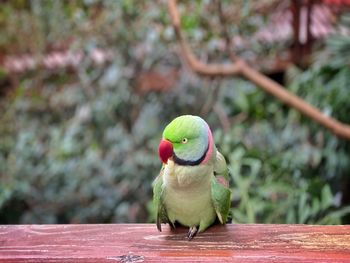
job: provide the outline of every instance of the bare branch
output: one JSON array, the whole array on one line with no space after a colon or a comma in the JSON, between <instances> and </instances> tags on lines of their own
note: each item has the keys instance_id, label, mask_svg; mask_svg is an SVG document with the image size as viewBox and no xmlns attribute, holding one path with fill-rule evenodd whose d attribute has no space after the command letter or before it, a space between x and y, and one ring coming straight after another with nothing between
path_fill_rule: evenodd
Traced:
<instances>
[{"instance_id":1,"label":"bare branch","mask_svg":"<svg viewBox=\"0 0 350 263\"><path fill-rule=\"evenodd\" d=\"M342 123L335 119L325 115L319 110L302 99L287 90L279 84L253 68L241 59L235 59L235 63L225 64L207 64L199 61L191 51L182 35L180 23L180 16L177 9L176 0L168 0L168 6L171 19L176 35L181 47L181 51L184 57L190 66L196 73L208 76L225 76L240 75L256 84L258 87L274 96L286 104L292 107L319 124L330 130L335 135L345 139L350 140L350 126L346 124Z\"/></svg>"},{"instance_id":2,"label":"bare branch","mask_svg":"<svg viewBox=\"0 0 350 263\"><path fill-rule=\"evenodd\" d=\"M168 4L168 8L170 13L171 19L176 35L181 47L181 50L186 60L192 69L196 72L200 74L212 76L221 76L234 75L239 73L241 65L239 61L233 64L207 64L203 63L196 58L188 46L182 35L180 23L180 17L176 5L176 1L169 0Z\"/></svg>"}]
</instances>

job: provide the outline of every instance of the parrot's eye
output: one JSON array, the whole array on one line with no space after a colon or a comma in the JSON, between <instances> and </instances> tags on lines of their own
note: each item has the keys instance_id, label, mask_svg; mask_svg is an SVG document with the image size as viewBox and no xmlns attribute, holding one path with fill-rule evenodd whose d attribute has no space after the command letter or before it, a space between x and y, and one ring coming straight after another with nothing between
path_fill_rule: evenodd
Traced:
<instances>
[{"instance_id":1,"label":"parrot's eye","mask_svg":"<svg viewBox=\"0 0 350 263\"><path fill-rule=\"evenodd\" d=\"M189 141L188 140L187 138L183 138L182 141L183 144L185 144Z\"/></svg>"}]
</instances>

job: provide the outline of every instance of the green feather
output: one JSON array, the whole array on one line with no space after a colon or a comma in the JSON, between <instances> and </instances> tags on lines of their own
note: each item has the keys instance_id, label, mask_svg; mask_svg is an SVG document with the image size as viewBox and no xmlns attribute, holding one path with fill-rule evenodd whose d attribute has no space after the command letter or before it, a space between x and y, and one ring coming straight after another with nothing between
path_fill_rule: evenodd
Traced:
<instances>
[{"instance_id":1,"label":"green feather","mask_svg":"<svg viewBox=\"0 0 350 263\"><path fill-rule=\"evenodd\" d=\"M188 115L184 115L176 118L165 127L163 134L163 138L169 139L171 142L176 143L181 143L181 142L185 135L188 139L190 139L196 137L198 137L200 133L201 134L205 135L206 131L205 129L206 125L204 120L201 118L197 116Z\"/></svg>"},{"instance_id":2,"label":"green feather","mask_svg":"<svg viewBox=\"0 0 350 263\"><path fill-rule=\"evenodd\" d=\"M226 162L224 157L218 150L217 152L216 161L214 167L214 172L216 177L222 176L226 181L227 185L228 185L229 179L229 170L228 170Z\"/></svg>"},{"instance_id":3,"label":"green feather","mask_svg":"<svg viewBox=\"0 0 350 263\"><path fill-rule=\"evenodd\" d=\"M231 199L231 191L227 188L221 184L214 178L213 179L211 185L212 196L212 200L214 208L219 219L221 223L221 224L225 224L227 220L228 215L229 215Z\"/></svg>"},{"instance_id":4,"label":"green feather","mask_svg":"<svg viewBox=\"0 0 350 263\"><path fill-rule=\"evenodd\" d=\"M163 134L163 138L169 141L173 144L173 148L176 155L180 158L184 160L193 161L198 160L205 152L207 148L208 143L207 126L206 122L201 118L197 116L189 115L184 115L176 118L165 127ZM187 143L183 143L184 138Z\"/></svg>"},{"instance_id":5,"label":"green feather","mask_svg":"<svg viewBox=\"0 0 350 263\"><path fill-rule=\"evenodd\" d=\"M155 215L157 227L159 231L163 231L161 229L161 223L169 223L169 221L165 207L162 199L163 189L163 180L164 164L161 169L160 173L153 183L153 204L155 208Z\"/></svg>"},{"instance_id":6,"label":"green feather","mask_svg":"<svg viewBox=\"0 0 350 263\"><path fill-rule=\"evenodd\" d=\"M231 199L231 192L229 188L228 189L229 175L228 170L225 159L221 153L217 150L217 158L214 167L214 172L215 176L212 180L211 186L212 196L212 200L214 208L219 219L222 224L225 224L230 211Z\"/></svg>"}]
</instances>

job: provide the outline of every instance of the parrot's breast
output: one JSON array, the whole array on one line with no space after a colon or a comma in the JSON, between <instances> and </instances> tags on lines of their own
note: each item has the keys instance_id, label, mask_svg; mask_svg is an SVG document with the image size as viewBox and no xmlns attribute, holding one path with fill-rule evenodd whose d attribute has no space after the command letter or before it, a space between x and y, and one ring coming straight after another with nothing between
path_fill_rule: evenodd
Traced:
<instances>
[{"instance_id":1,"label":"parrot's breast","mask_svg":"<svg viewBox=\"0 0 350 263\"><path fill-rule=\"evenodd\" d=\"M208 183L210 187L210 177L213 173L213 165L207 165L185 166L175 164L173 160L169 160L167 165L165 166L164 177L164 184L171 188L178 189L184 189L188 187L196 189L200 188L204 184Z\"/></svg>"},{"instance_id":2,"label":"parrot's breast","mask_svg":"<svg viewBox=\"0 0 350 263\"><path fill-rule=\"evenodd\" d=\"M186 226L198 226L201 222L204 224L210 224L215 220L216 214L212 203L211 194L211 180L213 176L213 165L184 166L176 165L173 161L169 160L165 168L163 180L164 180L164 203L170 220L173 222L177 221Z\"/></svg>"}]
</instances>

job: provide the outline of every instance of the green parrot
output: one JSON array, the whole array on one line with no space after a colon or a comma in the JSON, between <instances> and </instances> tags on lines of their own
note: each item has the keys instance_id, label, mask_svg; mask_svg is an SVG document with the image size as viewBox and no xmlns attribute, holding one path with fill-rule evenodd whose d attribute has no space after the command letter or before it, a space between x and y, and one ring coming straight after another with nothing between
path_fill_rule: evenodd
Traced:
<instances>
[{"instance_id":1,"label":"green parrot","mask_svg":"<svg viewBox=\"0 0 350 263\"><path fill-rule=\"evenodd\" d=\"M229 178L228 169L224 157L216 148L211 131L207 123L201 117L190 115L184 115L176 118L164 128L163 136L160 142L158 152L160 158L163 163L160 173L155 180L153 184L153 201L155 206L157 227L161 232L161 223L169 223L174 228L176 222L189 227L187 237L190 241L196 234L205 230L218 218L221 224L225 224L230 210L231 198L231 193L228 182Z\"/></svg>"}]
</instances>

